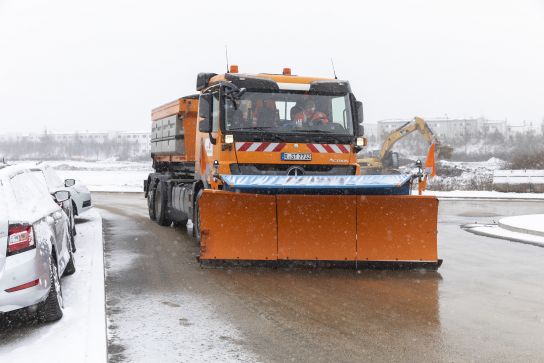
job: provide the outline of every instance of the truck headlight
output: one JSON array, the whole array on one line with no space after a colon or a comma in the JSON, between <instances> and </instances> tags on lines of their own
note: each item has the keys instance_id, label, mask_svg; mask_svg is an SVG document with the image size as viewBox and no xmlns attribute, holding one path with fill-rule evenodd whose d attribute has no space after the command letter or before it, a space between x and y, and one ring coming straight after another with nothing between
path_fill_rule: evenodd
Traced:
<instances>
[{"instance_id":1,"label":"truck headlight","mask_svg":"<svg viewBox=\"0 0 544 363\"><path fill-rule=\"evenodd\" d=\"M358 137L356 140L356 145L362 147L362 146L366 146L367 144L367 139L363 137Z\"/></svg>"}]
</instances>

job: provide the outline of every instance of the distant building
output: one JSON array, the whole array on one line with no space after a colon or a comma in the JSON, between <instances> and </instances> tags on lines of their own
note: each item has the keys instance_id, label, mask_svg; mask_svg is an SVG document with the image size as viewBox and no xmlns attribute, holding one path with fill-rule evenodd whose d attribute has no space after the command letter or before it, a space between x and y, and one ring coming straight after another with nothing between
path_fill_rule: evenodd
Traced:
<instances>
[{"instance_id":1,"label":"distant building","mask_svg":"<svg viewBox=\"0 0 544 363\"><path fill-rule=\"evenodd\" d=\"M520 125L510 125L508 126L509 130L509 132L513 134L520 133L529 133L542 134L544 131L542 125L542 123L530 122L522 121L524 122Z\"/></svg>"},{"instance_id":2,"label":"distant building","mask_svg":"<svg viewBox=\"0 0 544 363\"><path fill-rule=\"evenodd\" d=\"M147 132L105 132L91 133L87 132L83 133L75 132L77 133L38 133L16 134L8 134L0 135L0 141L14 141L23 140L37 142L47 137L57 142L78 142L76 141L103 143L107 141L120 141L133 143L138 145L138 152L143 154L150 153L150 142L151 134Z\"/></svg>"},{"instance_id":3,"label":"distant building","mask_svg":"<svg viewBox=\"0 0 544 363\"><path fill-rule=\"evenodd\" d=\"M506 121L489 120L482 118L453 119L445 118L432 118L425 120L433 132L438 138L445 139L451 139L468 137L480 134L481 135L489 134L497 132L508 138L510 129ZM404 118L404 120L386 120L378 121L377 126L377 133L381 138L396 129L411 121Z\"/></svg>"}]
</instances>

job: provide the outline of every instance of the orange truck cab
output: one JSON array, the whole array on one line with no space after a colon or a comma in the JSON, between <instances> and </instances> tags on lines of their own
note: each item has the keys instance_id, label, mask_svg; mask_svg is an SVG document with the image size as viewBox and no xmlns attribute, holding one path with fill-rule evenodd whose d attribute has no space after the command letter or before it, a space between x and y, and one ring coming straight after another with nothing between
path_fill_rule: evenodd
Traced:
<instances>
[{"instance_id":1,"label":"orange truck cab","mask_svg":"<svg viewBox=\"0 0 544 363\"><path fill-rule=\"evenodd\" d=\"M378 176L362 175L356 155L365 145L362 103L356 100L347 81L292 75L287 67L282 74L242 74L235 65L227 74L200 73L197 78L198 95L188 96L152 110L152 157L155 170L144 183L150 217L162 225L193 220L193 233L200 244L200 261L205 264L292 263L361 266L420 266L436 268L440 265L436 248L436 226L437 198L410 195L413 177L402 175Z\"/></svg>"}]
</instances>

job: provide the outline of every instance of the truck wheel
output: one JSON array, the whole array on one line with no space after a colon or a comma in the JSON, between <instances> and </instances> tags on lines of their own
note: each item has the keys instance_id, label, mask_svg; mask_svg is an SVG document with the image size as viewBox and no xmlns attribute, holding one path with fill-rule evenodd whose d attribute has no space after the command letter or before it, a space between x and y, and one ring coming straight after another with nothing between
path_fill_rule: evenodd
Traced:
<instances>
[{"instance_id":1,"label":"truck wheel","mask_svg":"<svg viewBox=\"0 0 544 363\"><path fill-rule=\"evenodd\" d=\"M167 209L167 203L168 205L167 196L166 183L160 181L155 191L154 203L155 205L155 214L157 223L162 226L167 226L171 225L172 221L168 216Z\"/></svg>"},{"instance_id":2,"label":"truck wheel","mask_svg":"<svg viewBox=\"0 0 544 363\"><path fill-rule=\"evenodd\" d=\"M37 317L42 322L49 322L59 320L63 315L63 310L64 306L63 302L61 282L57 267L53 257L50 257L50 274L51 286L46 300L38 304L37 311Z\"/></svg>"},{"instance_id":3,"label":"truck wheel","mask_svg":"<svg viewBox=\"0 0 544 363\"><path fill-rule=\"evenodd\" d=\"M200 214L199 201L203 193L203 192L202 188L197 194L195 201L194 210L193 231L193 236L198 243L200 243L201 239L201 231L200 218Z\"/></svg>"},{"instance_id":4,"label":"truck wheel","mask_svg":"<svg viewBox=\"0 0 544 363\"><path fill-rule=\"evenodd\" d=\"M150 186L150 190L148 192L147 198L148 210L149 216L151 220L156 220L155 207L155 188L154 188Z\"/></svg>"}]
</instances>

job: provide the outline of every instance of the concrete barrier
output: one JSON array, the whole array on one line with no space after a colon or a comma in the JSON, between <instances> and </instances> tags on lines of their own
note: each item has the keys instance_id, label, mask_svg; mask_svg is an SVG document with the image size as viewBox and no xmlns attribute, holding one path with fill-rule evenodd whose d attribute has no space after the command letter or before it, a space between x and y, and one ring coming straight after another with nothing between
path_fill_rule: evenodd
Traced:
<instances>
[{"instance_id":1,"label":"concrete barrier","mask_svg":"<svg viewBox=\"0 0 544 363\"><path fill-rule=\"evenodd\" d=\"M544 193L544 170L495 170L493 176L493 190L501 192L535 193Z\"/></svg>"}]
</instances>

